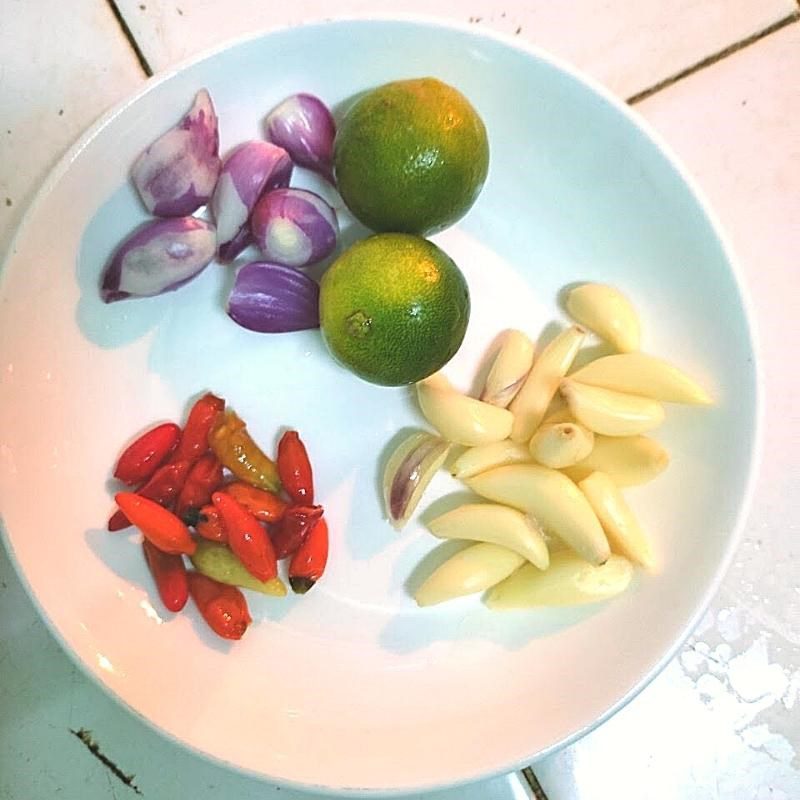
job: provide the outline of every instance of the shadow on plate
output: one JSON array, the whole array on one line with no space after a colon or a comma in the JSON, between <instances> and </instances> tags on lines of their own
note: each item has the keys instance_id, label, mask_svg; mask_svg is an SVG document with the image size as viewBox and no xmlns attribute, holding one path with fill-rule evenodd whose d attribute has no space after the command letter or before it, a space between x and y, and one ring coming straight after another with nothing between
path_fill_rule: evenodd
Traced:
<instances>
[{"instance_id":1,"label":"shadow on plate","mask_svg":"<svg viewBox=\"0 0 800 800\"><path fill-rule=\"evenodd\" d=\"M383 629L379 638L381 646L393 653L406 654L443 642L456 642L482 639L511 650L517 650L526 646L531 640L550 636L590 618L602 610L605 604L564 608L547 608L500 612L490 611L473 596L454 600L444 604L397 615ZM428 569L446 559L445 548L451 556L458 548L449 542L442 546L443 553L438 559L432 558L424 566ZM409 578L409 588L418 580Z\"/></svg>"},{"instance_id":2,"label":"shadow on plate","mask_svg":"<svg viewBox=\"0 0 800 800\"><path fill-rule=\"evenodd\" d=\"M135 341L157 325L169 308L168 295L149 299L145 302L128 301L106 304L101 300L99 289L103 271L118 244L147 218L138 206L131 186L123 185L97 210L83 232L76 267L76 275L81 295L76 310L76 321L83 334L93 343L105 349L117 348Z\"/></svg>"}]
</instances>

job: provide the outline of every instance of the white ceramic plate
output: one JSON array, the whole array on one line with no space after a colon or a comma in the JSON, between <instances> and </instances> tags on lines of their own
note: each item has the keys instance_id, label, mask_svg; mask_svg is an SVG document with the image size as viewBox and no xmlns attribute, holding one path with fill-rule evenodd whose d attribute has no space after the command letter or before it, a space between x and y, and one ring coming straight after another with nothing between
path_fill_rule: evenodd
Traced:
<instances>
[{"instance_id":1,"label":"white ceramic plate","mask_svg":"<svg viewBox=\"0 0 800 800\"><path fill-rule=\"evenodd\" d=\"M756 436L757 383L750 329L731 259L707 211L676 165L625 107L541 53L471 29L409 20L334 22L275 32L233 44L156 80L93 128L54 171L23 224L2 274L0 326L2 441L0 445L0 498L7 544L39 608L68 651L115 697L156 728L204 755L275 781L338 792L405 792L479 778L518 766L580 735L633 696L674 653L716 587L731 550L748 488ZM421 425L408 391L368 386L331 362L317 331L271 337L242 331L222 311L231 271L214 265L179 293L104 306L97 296L98 277L110 251L144 216L126 176L136 153L180 116L199 87L209 87L221 120L222 149L260 134L260 120L276 102L296 90L312 91L333 104L386 80L430 74L454 84L470 98L486 122L491 142L491 176L476 205L459 226L436 238L463 268L472 290L473 313L466 342L447 372L466 389L486 349L500 330L515 325L536 336L559 315L555 295L566 283L598 279L623 287L642 310L646 350L670 356L710 387L720 403L711 410L671 408L661 435L674 457L663 479L629 493L664 560L660 576L638 577L631 591L614 602L589 609L491 614L474 598L427 610L416 609L406 587L435 541L418 523L398 535L381 518L378 467L387 444L401 428ZM247 420L257 439L271 446L279 426L296 426L310 447L332 534L332 555L326 577L306 598L251 598L254 623L243 641L230 646L208 633L193 607L175 617L160 611L134 534L109 535L103 527L111 507L109 471L124 440L159 419L180 419L190 399L208 388L220 394ZM459 489L443 474L426 500Z\"/></svg>"}]
</instances>

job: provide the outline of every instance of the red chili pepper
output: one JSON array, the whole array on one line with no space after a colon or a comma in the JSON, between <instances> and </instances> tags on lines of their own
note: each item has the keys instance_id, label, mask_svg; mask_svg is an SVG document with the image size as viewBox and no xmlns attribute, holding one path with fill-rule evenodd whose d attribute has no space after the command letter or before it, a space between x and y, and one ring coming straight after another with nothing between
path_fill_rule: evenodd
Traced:
<instances>
[{"instance_id":1,"label":"red chili pepper","mask_svg":"<svg viewBox=\"0 0 800 800\"><path fill-rule=\"evenodd\" d=\"M136 494L152 500L167 508L182 489L189 473L190 466L188 461L172 461L157 469L144 486L137 490ZM108 531L117 531L129 527L131 523L122 511L117 510L108 521Z\"/></svg>"},{"instance_id":2,"label":"red chili pepper","mask_svg":"<svg viewBox=\"0 0 800 800\"><path fill-rule=\"evenodd\" d=\"M278 448L277 462L280 479L284 489L295 503L313 504L314 496L312 470L306 449L297 432L292 429L284 433L279 443Z\"/></svg>"},{"instance_id":3,"label":"red chili pepper","mask_svg":"<svg viewBox=\"0 0 800 800\"><path fill-rule=\"evenodd\" d=\"M323 506L290 506L287 510L281 523L273 533L272 539L277 559L283 559L297 551L311 528L323 514Z\"/></svg>"},{"instance_id":4,"label":"red chili pepper","mask_svg":"<svg viewBox=\"0 0 800 800\"><path fill-rule=\"evenodd\" d=\"M236 587L220 583L198 572L192 571L188 573L189 591L202 616L214 632L225 639L240 640L252 619L243 593Z\"/></svg>"},{"instance_id":5,"label":"red chili pepper","mask_svg":"<svg viewBox=\"0 0 800 800\"><path fill-rule=\"evenodd\" d=\"M181 434L180 427L172 423L163 423L141 435L123 451L117 462L113 473L116 478L129 485L139 484L147 481L161 464L165 462L178 445Z\"/></svg>"},{"instance_id":6,"label":"red chili pepper","mask_svg":"<svg viewBox=\"0 0 800 800\"><path fill-rule=\"evenodd\" d=\"M166 553L193 555L196 545L186 525L175 515L154 501L131 492L121 492L116 494L115 499L121 510L132 523L160 550Z\"/></svg>"},{"instance_id":7,"label":"red chili pepper","mask_svg":"<svg viewBox=\"0 0 800 800\"><path fill-rule=\"evenodd\" d=\"M191 468L178 497L175 512L181 518L191 510L196 510L209 503L212 495L221 485L223 480L223 473L222 466L216 457L211 453L207 453L195 462Z\"/></svg>"},{"instance_id":8,"label":"red chili pepper","mask_svg":"<svg viewBox=\"0 0 800 800\"><path fill-rule=\"evenodd\" d=\"M261 522L276 523L283 519L287 506L283 500L275 494L266 490L261 490L241 481L237 481L224 486L223 491L231 496Z\"/></svg>"},{"instance_id":9,"label":"red chili pepper","mask_svg":"<svg viewBox=\"0 0 800 800\"><path fill-rule=\"evenodd\" d=\"M225 543L228 541L227 533L221 519L217 509L213 504L209 504L202 507L197 514L197 520L194 526L197 533L204 538L214 541Z\"/></svg>"},{"instance_id":10,"label":"red chili pepper","mask_svg":"<svg viewBox=\"0 0 800 800\"><path fill-rule=\"evenodd\" d=\"M167 554L161 551L148 540L144 538L142 545L147 564L153 577L162 602L167 609L174 612L180 611L185 605L188 598L188 586L187 573L182 555Z\"/></svg>"},{"instance_id":11,"label":"red chili pepper","mask_svg":"<svg viewBox=\"0 0 800 800\"><path fill-rule=\"evenodd\" d=\"M197 400L190 410L178 448L175 454L175 459L185 459L193 462L206 453L209 449L208 437L217 417L225 409L225 401L208 392Z\"/></svg>"},{"instance_id":12,"label":"red chili pepper","mask_svg":"<svg viewBox=\"0 0 800 800\"><path fill-rule=\"evenodd\" d=\"M309 531L304 541L291 560L289 568L289 580L294 593L304 594L311 589L323 574L327 563L328 553L328 527L325 518L320 518Z\"/></svg>"},{"instance_id":13,"label":"red chili pepper","mask_svg":"<svg viewBox=\"0 0 800 800\"><path fill-rule=\"evenodd\" d=\"M272 543L265 530L252 514L232 497L219 491L212 494L212 501L219 513L228 538L229 546L252 575L262 581L267 581L277 576L277 562Z\"/></svg>"}]
</instances>

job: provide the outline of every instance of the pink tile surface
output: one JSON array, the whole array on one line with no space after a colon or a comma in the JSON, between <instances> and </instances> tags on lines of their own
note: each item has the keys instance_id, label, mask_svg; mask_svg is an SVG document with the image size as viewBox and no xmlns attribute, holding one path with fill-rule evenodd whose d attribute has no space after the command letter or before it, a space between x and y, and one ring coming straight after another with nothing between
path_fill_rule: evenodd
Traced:
<instances>
[{"instance_id":1,"label":"pink tile surface","mask_svg":"<svg viewBox=\"0 0 800 800\"><path fill-rule=\"evenodd\" d=\"M647 0L534 0L524 3L482 0L341 0L334 5L324 0L302 0L288 4L266 3L261 0L229 0L225 4L208 0L117 0L119 8L154 69L159 70L222 41L263 28L329 17L404 13L435 16L492 28L544 47L582 67L624 97L630 96L798 10L793 0Z\"/></svg>"}]
</instances>

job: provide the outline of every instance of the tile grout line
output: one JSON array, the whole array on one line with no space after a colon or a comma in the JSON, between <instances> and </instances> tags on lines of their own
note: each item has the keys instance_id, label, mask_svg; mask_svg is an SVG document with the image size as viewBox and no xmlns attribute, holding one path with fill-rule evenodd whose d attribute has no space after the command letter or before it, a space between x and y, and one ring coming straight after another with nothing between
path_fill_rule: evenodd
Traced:
<instances>
[{"instance_id":1,"label":"tile grout line","mask_svg":"<svg viewBox=\"0 0 800 800\"><path fill-rule=\"evenodd\" d=\"M521 772L524 779L533 793L534 800L549 800L531 767L525 767Z\"/></svg>"},{"instance_id":2,"label":"tile grout line","mask_svg":"<svg viewBox=\"0 0 800 800\"><path fill-rule=\"evenodd\" d=\"M133 51L142 70L147 77L153 76L154 72L128 25L115 0L106 0L107 3L124 36L127 40Z\"/></svg>"},{"instance_id":3,"label":"tile grout line","mask_svg":"<svg viewBox=\"0 0 800 800\"><path fill-rule=\"evenodd\" d=\"M800 11L796 11L788 16L745 38L736 42L642 91L630 97L625 101L630 105L634 105L694 74L708 67L790 25L800 21Z\"/></svg>"}]
</instances>

